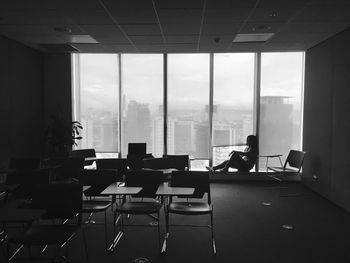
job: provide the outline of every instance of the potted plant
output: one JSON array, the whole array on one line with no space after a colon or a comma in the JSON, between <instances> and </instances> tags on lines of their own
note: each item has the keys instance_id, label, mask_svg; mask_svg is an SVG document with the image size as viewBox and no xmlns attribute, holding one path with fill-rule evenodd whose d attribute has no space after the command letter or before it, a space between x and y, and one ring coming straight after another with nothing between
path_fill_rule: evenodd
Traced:
<instances>
[{"instance_id":1,"label":"potted plant","mask_svg":"<svg viewBox=\"0 0 350 263\"><path fill-rule=\"evenodd\" d=\"M76 121L68 121L58 116L51 115L51 121L45 132L46 140L48 145L48 151L51 155L60 156L67 156L71 150L73 145L77 145L76 140L82 139L82 136L80 136L80 130L83 128L80 122Z\"/></svg>"}]
</instances>

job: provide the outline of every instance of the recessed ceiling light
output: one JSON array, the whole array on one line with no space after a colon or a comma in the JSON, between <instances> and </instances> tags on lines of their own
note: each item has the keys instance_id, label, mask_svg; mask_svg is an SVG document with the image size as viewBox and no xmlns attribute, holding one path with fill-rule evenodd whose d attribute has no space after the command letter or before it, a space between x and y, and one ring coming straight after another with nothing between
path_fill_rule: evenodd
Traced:
<instances>
[{"instance_id":1,"label":"recessed ceiling light","mask_svg":"<svg viewBox=\"0 0 350 263\"><path fill-rule=\"evenodd\" d=\"M269 39L275 34L273 33L255 33L251 34L237 34L233 41L233 43L239 43L256 42L265 42Z\"/></svg>"},{"instance_id":2,"label":"recessed ceiling light","mask_svg":"<svg viewBox=\"0 0 350 263\"><path fill-rule=\"evenodd\" d=\"M252 31L268 31L272 28L270 26L264 25L260 25L258 26L252 27Z\"/></svg>"},{"instance_id":3,"label":"recessed ceiling light","mask_svg":"<svg viewBox=\"0 0 350 263\"><path fill-rule=\"evenodd\" d=\"M55 26L54 31L62 33L70 33L73 31L69 28L60 27L56 27Z\"/></svg>"},{"instance_id":4,"label":"recessed ceiling light","mask_svg":"<svg viewBox=\"0 0 350 263\"><path fill-rule=\"evenodd\" d=\"M269 12L269 17L277 17L278 13L277 15L277 12L271 12L270 14Z\"/></svg>"}]
</instances>

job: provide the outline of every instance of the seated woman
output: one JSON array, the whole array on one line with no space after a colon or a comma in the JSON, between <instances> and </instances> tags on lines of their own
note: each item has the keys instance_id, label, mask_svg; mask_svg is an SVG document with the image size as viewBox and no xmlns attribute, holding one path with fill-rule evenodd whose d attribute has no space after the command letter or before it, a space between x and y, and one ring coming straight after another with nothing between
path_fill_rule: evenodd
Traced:
<instances>
[{"instance_id":1,"label":"seated woman","mask_svg":"<svg viewBox=\"0 0 350 263\"><path fill-rule=\"evenodd\" d=\"M244 150L243 152L239 151L233 151L229 154L230 158L230 159L225 161L218 165L213 167L205 167L210 171L215 171L220 169L220 171L227 172L230 167L233 168L237 169L239 171L248 171L253 168L256 162L258 154L258 146L257 137L254 135L249 135L247 138L247 146Z\"/></svg>"}]
</instances>

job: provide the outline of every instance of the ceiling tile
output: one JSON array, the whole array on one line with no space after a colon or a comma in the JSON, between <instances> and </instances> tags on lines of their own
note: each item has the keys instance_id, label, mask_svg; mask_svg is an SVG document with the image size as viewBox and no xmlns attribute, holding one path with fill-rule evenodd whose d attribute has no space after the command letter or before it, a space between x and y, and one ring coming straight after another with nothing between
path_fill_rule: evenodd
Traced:
<instances>
[{"instance_id":1,"label":"ceiling tile","mask_svg":"<svg viewBox=\"0 0 350 263\"><path fill-rule=\"evenodd\" d=\"M176 34L180 35L187 34L199 34L200 28L200 23L191 24L187 24L183 23L185 24L162 24L164 34L166 35L171 34Z\"/></svg>"}]
</instances>

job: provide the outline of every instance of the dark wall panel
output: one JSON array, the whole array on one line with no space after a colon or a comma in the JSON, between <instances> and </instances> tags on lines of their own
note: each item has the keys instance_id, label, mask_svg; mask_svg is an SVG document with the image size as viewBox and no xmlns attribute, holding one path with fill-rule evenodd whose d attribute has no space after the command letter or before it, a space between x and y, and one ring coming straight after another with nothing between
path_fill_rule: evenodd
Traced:
<instances>
[{"instance_id":1,"label":"dark wall panel","mask_svg":"<svg viewBox=\"0 0 350 263\"><path fill-rule=\"evenodd\" d=\"M56 53L49 53L45 55L45 75L44 82L45 92L44 96L45 100L45 120L46 124L49 121L50 115L59 115L63 118L67 120L71 120L72 116L72 107L71 84L71 59L70 54L66 53L54 54Z\"/></svg>"},{"instance_id":2,"label":"dark wall panel","mask_svg":"<svg viewBox=\"0 0 350 263\"><path fill-rule=\"evenodd\" d=\"M349 49L350 43L350 31L347 31L333 38L334 61L333 66L333 87L334 91L333 100L333 137L332 172L331 193L331 197L336 203L350 211L350 178L349 174L350 168L350 105L350 53Z\"/></svg>"},{"instance_id":3,"label":"dark wall panel","mask_svg":"<svg viewBox=\"0 0 350 263\"><path fill-rule=\"evenodd\" d=\"M306 53L305 64L305 82L304 105L304 123L303 148L307 153L303 173L303 179L305 183L316 191L321 193L328 198L330 197L330 185L331 163L330 155L332 147L332 90L329 88L332 84L332 68L329 66L332 60L332 54L328 51L331 47L331 43L324 43L317 48L311 50Z\"/></svg>"},{"instance_id":4,"label":"dark wall panel","mask_svg":"<svg viewBox=\"0 0 350 263\"><path fill-rule=\"evenodd\" d=\"M7 159L12 156L40 156L42 152L44 139L43 126L43 54L6 38L0 37L0 133L0 157L2 160Z\"/></svg>"},{"instance_id":5,"label":"dark wall panel","mask_svg":"<svg viewBox=\"0 0 350 263\"><path fill-rule=\"evenodd\" d=\"M337 35L323 43L307 51L306 59L305 97L304 120L304 148L308 153L304 169L304 182L313 189L329 199L338 205L350 211L350 178L349 174L350 166L350 156L349 152L350 142L350 87L350 29ZM313 179L314 175L318 176L318 179Z\"/></svg>"}]
</instances>

